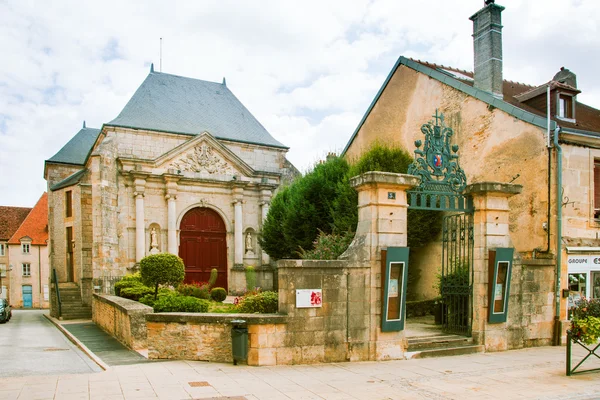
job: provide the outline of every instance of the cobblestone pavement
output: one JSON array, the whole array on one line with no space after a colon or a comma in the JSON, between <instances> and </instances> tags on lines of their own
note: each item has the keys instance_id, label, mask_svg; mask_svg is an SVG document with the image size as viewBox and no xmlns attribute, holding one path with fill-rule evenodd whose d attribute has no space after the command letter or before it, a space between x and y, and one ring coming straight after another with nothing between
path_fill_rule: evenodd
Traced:
<instances>
[{"instance_id":1,"label":"cobblestone pavement","mask_svg":"<svg viewBox=\"0 0 600 400\"><path fill-rule=\"evenodd\" d=\"M543 347L503 352L405 361L366 362L292 366L261 367L235 366L228 364L182 361L116 366L102 372L73 375L39 376L6 378L0 379L0 399L239 399L495 399L600 399L600 372L595 372L569 377L565 376L565 347ZM599 367L592 362L589 367Z\"/></svg>"}]
</instances>

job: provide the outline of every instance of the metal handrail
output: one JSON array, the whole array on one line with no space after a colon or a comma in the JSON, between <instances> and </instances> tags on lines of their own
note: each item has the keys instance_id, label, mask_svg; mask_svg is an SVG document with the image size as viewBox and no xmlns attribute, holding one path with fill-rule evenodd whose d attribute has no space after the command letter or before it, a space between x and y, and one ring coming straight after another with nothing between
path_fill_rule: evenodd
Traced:
<instances>
[{"instance_id":1,"label":"metal handrail","mask_svg":"<svg viewBox=\"0 0 600 400\"><path fill-rule=\"evenodd\" d=\"M60 296L60 292L58 282L57 274L56 269L53 268L52 273L52 278L54 283L58 308L58 316L57 316L59 319L62 315L62 308L61 310L62 302Z\"/></svg>"}]
</instances>

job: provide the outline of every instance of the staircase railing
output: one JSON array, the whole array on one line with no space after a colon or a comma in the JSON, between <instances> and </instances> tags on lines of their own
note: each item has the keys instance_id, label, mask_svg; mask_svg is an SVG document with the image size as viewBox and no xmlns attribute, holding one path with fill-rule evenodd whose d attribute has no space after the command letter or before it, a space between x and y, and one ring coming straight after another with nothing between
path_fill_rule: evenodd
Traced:
<instances>
[{"instance_id":1,"label":"staircase railing","mask_svg":"<svg viewBox=\"0 0 600 400\"><path fill-rule=\"evenodd\" d=\"M52 268L52 279L54 284L56 296L57 304L57 309L58 313L57 318L60 318L62 315L62 302L61 300L59 287L56 269Z\"/></svg>"}]
</instances>

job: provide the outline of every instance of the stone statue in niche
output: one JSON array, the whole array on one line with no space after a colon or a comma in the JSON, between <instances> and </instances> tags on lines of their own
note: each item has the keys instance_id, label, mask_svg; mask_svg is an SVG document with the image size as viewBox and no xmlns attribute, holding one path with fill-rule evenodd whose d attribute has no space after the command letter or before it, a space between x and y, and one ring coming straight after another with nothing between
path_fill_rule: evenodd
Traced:
<instances>
[{"instance_id":1,"label":"stone statue in niche","mask_svg":"<svg viewBox=\"0 0 600 400\"><path fill-rule=\"evenodd\" d=\"M245 244L246 254L249 255L254 255L253 248L252 234L249 230L246 235Z\"/></svg>"},{"instance_id":2,"label":"stone statue in niche","mask_svg":"<svg viewBox=\"0 0 600 400\"><path fill-rule=\"evenodd\" d=\"M150 254L157 254L160 252L158 248L158 239L156 229L153 227L150 234L150 239L151 244L150 245L151 249L150 250Z\"/></svg>"}]
</instances>

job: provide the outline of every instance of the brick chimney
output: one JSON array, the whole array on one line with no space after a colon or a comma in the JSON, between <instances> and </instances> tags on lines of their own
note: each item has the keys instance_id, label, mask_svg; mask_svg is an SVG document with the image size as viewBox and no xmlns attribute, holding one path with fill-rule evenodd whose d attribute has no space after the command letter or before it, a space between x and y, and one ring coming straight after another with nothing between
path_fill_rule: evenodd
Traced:
<instances>
[{"instance_id":1,"label":"brick chimney","mask_svg":"<svg viewBox=\"0 0 600 400\"><path fill-rule=\"evenodd\" d=\"M485 0L485 6L470 18L473 22L474 58L474 86L491 94L495 97L503 99L502 87L503 83L502 64L502 36L501 13L505 8L495 4L493 0Z\"/></svg>"}]
</instances>

